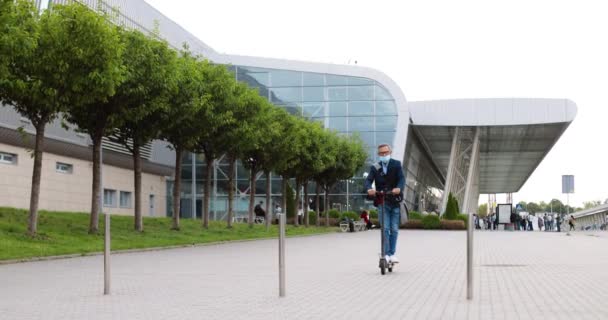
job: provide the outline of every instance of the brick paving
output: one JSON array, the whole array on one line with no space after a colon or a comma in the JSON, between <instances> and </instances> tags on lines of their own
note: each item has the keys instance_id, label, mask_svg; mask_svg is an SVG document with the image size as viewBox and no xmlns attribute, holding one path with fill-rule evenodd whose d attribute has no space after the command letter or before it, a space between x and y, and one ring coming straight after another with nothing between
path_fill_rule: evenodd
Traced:
<instances>
[{"instance_id":1,"label":"brick paving","mask_svg":"<svg viewBox=\"0 0 608 320\"><path fill-rule=\"evenodd\" d=\"M103 258L99 256L6 265L0 265L0 319L608 319L608 238L605 233L590 234L576 233L572 235L538 232L475 232L475 270L474 301L466 301L466 234L462 232L420 231L401 231L397 253L402 262L392 274L381 276L377 267L378 231L343 233L287 239L287 297L278 299L278 277L277 240L268 240L115 255L112 260L113 284L111 296L103 296Z\"/></svg>"}]
</instances>

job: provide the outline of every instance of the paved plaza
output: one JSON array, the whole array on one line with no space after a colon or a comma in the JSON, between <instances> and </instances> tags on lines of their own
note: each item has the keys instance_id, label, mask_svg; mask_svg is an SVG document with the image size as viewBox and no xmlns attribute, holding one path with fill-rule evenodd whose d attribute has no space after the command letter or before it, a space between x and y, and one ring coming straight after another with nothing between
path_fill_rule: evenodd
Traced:
<instances>
[{"instance_id":1,"label":"paved plaza","mask_svg":"<svg viewBox=\"0 0 608 320\"><path fill-rule=\"evenodd\" d=\"M287 298L278 298L277 240L265 240L157 251L114 255L112 262L112 295L103 297L103 257L98 256L5 265L0 265L0 319L600 319L608 319L608 237L603 233L594 234L576 233L572 236L554 233L534 232L475 232L475 270L474 301L466 301L466 232L424 231L402 231L399 239L398 254L402 262L394 273L381 276L377 267L379 232L340 233L287 239Z\"/></svg>"}]
</instances>

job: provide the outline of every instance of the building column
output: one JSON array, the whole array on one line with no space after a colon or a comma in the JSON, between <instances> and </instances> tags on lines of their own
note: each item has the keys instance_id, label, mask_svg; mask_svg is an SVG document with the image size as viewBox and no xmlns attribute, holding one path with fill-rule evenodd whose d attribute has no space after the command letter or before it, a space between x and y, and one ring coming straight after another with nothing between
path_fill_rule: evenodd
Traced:
<instances>
[{"instance_id":1,"label":"building column","mask_svg":"<svg viewBox=\"0 0 608 320\"><path fill-rule=\"evenodd\" d=\"M475 169L470 173L470 168L474 157L479 157L479 142L477 144L477 150L475 154L473 148L476 137L479 140L479 132L476 127L455 127L452 143L449 162L441 208L442 215L446 210L449 193L451 193L458 201L460 211L468 211L470 200L466 197L473 197L471 189L477 179ZM465 193L468 187L469 193ZM468 174L472 174L471 178Z\"/></svg>"},{"instance_id":2,"label":"building column","mask_svg":"<svg viewBox=\"0 0 608 320\"><path fill-rule=\"evenodd\" d=\"M440 215L442 215L446 210L449 192L451 191L451 186L453 182L453 178L455 169L455 161L457 154L458 145L459 127L456 127L454 133L452 141L450 156L447 175L445 184L444 189L442 202L440 210Z\"/></svg>"},{"instance_id":3,"label":"building column","mask_svg":"<svg viewBox=\"0 0 608 320\"><path fill-rule=\"evenodd\" d=\"M478 177L479 165L479 138L480 132L479 128L475 128L475 132L473 140L472 150L469 164L464 198L464 202L462 207L462 211L466 213L476 212L476 210L472 210L473 204L473 199L476 195L476 191L475 189L477 185L476 181Z\"/></svg>"}]
</instances>

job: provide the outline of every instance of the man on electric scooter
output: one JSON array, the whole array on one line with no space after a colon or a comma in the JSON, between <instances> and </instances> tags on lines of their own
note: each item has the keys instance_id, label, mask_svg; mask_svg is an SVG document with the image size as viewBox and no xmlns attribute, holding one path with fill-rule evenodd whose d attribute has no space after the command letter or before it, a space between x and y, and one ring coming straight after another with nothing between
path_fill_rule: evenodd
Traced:
<instances>
[{"instance_id":1,"label":"man on electric scooter","mask_svg":"<svg viewBox=\"0 0 608 320\"><path fill-rule=\"evenodd\" d=\"M370 170L365 182L365 186L369 197L373 197L377 194L375 190L393 194L386 195L384 199L384 212L381 222L386 241L385 242L385 258L387 262L398 263L399 261L395 255L400 221L400 207L399 203L402 198L402 191L404 187L405 180L401 162L391 158L391 147L387 144L382 144L378 146L379 162L371 166ZM372 188L374 181L376 190Z\"/></svg>"}]
</instances>

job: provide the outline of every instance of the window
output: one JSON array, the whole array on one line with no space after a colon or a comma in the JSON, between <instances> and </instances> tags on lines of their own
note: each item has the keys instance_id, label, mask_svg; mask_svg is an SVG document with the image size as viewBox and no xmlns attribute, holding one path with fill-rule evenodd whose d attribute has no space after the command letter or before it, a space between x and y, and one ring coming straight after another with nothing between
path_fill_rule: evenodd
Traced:
<instances>
[{"instance_id":1,"label":"window","mask_svg":"<svg viewBox=\"0 0 608 320\"><path fill-rule=\"evenodd\" d=\"M302 85L302 73L297 71L277 70L273 70L270 72L271 86L274 87L285 87L296 86L298 87Z\"/></svg>"},{"instance_id":2,"label":"window","mask_svg":"<svg viewBox=\"0 0 608 320\"><path fill-rule=\"evenodd\" d=\"M374 98L374 90L373 86L352 86L348 88L349 100L373 100Z\"/></svg>"},{"instance_id":3,"label":"window","mask_svg":"<svg viewBox=\"0 0 608 320\"><path fill-rule=\"evenodd\" d=\"M107 207L116 207L116 190L106 189L104 189L104 206Z\"/></svg>"},{"instance_id":4,"label":"window","mask_svg":"<svg viewBox=\"0 0 608 320\"><path fill-rule=\"evenodd\" d=\"M17 155L15 154L10 153L0 152L0 163L9 164L17 164Z\"/></svg>"},{"instance_id":5,"label":"window","mask_svg":"<svg viewBox=\"0 0 608 320\"><path fill-rule=\"evenodd\" d=\"M131 206L132 192L122 191L120 193L120 207L123 208L131 208L132 204Z\"/></svg>"},{"instance_id":6,"label":"window","mask_svg":"<svg viewBox=\"0 0 608 320\"><path fill-rule=\"evenodd\" d=\"M69 174L73 173L73 166L74 165L65 163L57 162L56 165L56 172L62 173Z\"/></svg>"},{"instance_id":7,"label":"window","mask_svg":"<svg viewBox=\"0 0 608 320\"><path fill-rule=\"evenodd\" d=\"M271 88L271 98L272 102L276 103L293 102L299 102L302 100L300 87L285 87L281 88Z\"/></svg>"}]
</instances>

